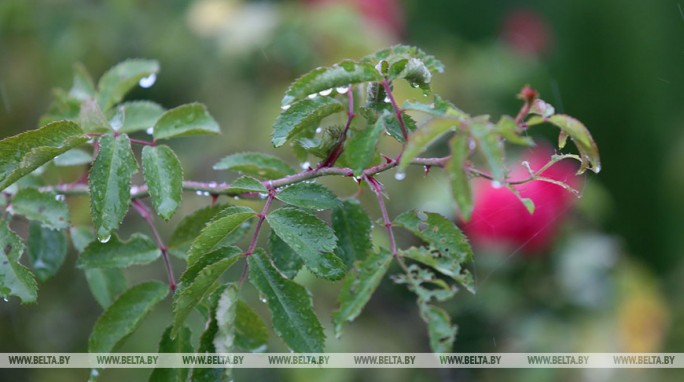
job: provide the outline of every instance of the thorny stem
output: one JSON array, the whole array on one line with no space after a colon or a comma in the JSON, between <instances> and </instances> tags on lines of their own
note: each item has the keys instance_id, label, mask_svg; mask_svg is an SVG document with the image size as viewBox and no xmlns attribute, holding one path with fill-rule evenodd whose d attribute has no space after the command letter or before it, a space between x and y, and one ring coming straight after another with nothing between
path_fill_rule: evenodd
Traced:
<instances>
[{"instance_id":1,"label":"thorny stem","mask_svg":"<svg viewBox=\"0 0 684 382\"><path fill-rule=\"evenodd\" d=\"M168 249L161 238L156 227L151 213L148 207L141 200L135 199L132 204L141 217L144 219L150 228L156 240L158 246L161 251L169 282L169 287L172 292L175 292L177 284L176 283L171 263L169 258Z\"/></svg>"},{"instance_id":2,"label":"thorny stem","mask_svg":"<svg viewBox=\"0 0 684 382\"><path fill-rule=\"evenodd\" d=\"M347 137L348 131L350 127L352 121L355 117L354 110L354 103L353 88L351 85L347 91L348 97L347 120L342 132L339 137L338 140L328 156L322 161L318 165L317 169L333 166L342 153L344 148L344 143Z\"/></svg>"},{"instance_id":3,"label":"thorny stem","mask_svg":"<svg viewBox=\"0 0 684 382\"><path fill-rule=\"evenodd\" d=\"M393 108L401 129L404 142L408 141L408 133L401 115L402 111L397 104L391 89L389 81L386 79L382 81L382 85L388 97Z\"/></svg>"},{"instance_id":4,"label":"thorny stem","mask_svg":"<svg viewBox=\"0 0 684 382\"><path fill-rule=\"evenodd\" d=\"M257 215L258 219L251 241L247 250L244 254L244 258L251 256L256 248L257 243L263 223L273 201L276 195L275 189L269 184L268 188L269 190L268 196L261 212ZM239 285L241 286L246 278L248 272L249 266L247 261L245 260L243 271L240 280Z\"/></svg>"}]
</instances>

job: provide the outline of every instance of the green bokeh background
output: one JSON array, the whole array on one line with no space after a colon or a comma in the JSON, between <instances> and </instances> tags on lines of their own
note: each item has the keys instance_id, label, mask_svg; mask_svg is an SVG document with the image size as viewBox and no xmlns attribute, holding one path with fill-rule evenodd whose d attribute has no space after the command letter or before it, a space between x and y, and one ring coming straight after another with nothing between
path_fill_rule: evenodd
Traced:
<instances>
[{"instance_id":1,"label":"green bokeh background","mask_svg":"<svg viewBox=\"0 0 684 382\"><path fill-rule=\"evenodd\" d=\"M162 70L153 88L135 90L128 99L149 98L167 107L194 101L205 103L224 131L220 138L186 138L171 143L184 165L187 179L229 181L232 175L211 170L212 164L228 153L247 150L271 152L296 164L292 153L270 148L270 127L279 110L279 99L290 81L314 67L365 54L398 41L416 45L445 61L446 73L435 77L435 91L470 113L515 114L519 103L513 95L528 82L559 110L579 118L589 127L601 150L603 172L586 177L584 194L568 217L554 245L543 256L529 257L521 252L492 253L476 252L475 274L479 276L479 293L473 297L463 290L453 302L445 305L460 328L454 352L611 352L634 351L684 352L684 261L684 107L684 5L676 1L633 0L516 1L412 0L397 1L405 25L399 35L369 24L360 11L342 2L316 8L303 1L170 1L1 0L0 5L0 137L33 128L50 103L51 88L70 86L72 63L81 62L97 77L120 60L132 57L158 58ZM101 310L90 295L85 279L75 267L73 252L58 275L41 286L37 305L20 306L16 299L0 305L0 352L84 352L89 331ZM429 352L425 330L412 296L390 282L384 282L362 316L346 328L343 338L334 339L329 319L340 285L323 283L303 273L298 279L314 291L316 308L329 336L329 352ZM237 370L236 379L305 381L322 378L332 381L496 380L501 377L514 380L680 380L681 373L663 371L545 370ZM392 216L411 206L453 215L445 179L438 174L424 179L416 171L401 184L385 174ZM533 11L549 26L550 47L533 57L515 52L501 35L505 19L520 8ZM168 301L158 307L121 351L156 352L158 340L170 317ZM0 381L85 381L86 370L0 370ZM146 380L149 370L106 370L101 381ZM127 272L130 285L151 277L164 279L163 269L157 263ZM69 201L75 222L88 223L88 207L84 197ZM208 199L186 194L180 216L208 203ZM147 228L132 215L124 221L124 235ZM351 196L356 189L347 182L334 180L326 183ZM163 235L170 235L178 216L169 223L159 223ZM68 171L51 180L70 181L79 175ZM286 351L283 342L273 337L271 350ZM202 327L198 317L193 318L195 340ZM416 96L408 89L398 89L399 97ZM264 318L270 317L266 307L257 305ZM377 217L375 206L367 202L369 210ZM176 260L177 273L184 266Z\"/></svg>"}]
</instances>

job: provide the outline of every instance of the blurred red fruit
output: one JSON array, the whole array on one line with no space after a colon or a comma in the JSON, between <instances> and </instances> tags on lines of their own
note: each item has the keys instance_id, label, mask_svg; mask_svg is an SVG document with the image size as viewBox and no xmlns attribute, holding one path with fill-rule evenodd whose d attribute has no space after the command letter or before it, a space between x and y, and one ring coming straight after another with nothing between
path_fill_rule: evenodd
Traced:
<instances>
[{"instance_id":1,"label":"blurred red fruit","mask_svg":"<svg viewBox=\"0 0 684 382\"><path fill-rule=\"evenodd\" d=\"M519 249L524 253L533 254L542 252L549 247L559 227L576 197L572 193L558 185L542 181L535 181L515 186L523 198L530 198L535 204L535 212L531 215L518 198L506 187L492 187L492 182L482 180L475 183L474 191L475 203L473 213L470 221L461 225L464 230L475 246L515 249ZM569 159L555 164L544 172L542 176L564 182L576 189L581 185L581 179L575 175L577 168ZM535 172L548 162L554 152L547 147L538 147L531 150L522 160L526 160ZM511 181L524 179L529 176L528 171L520 165L512 168L510 176Z\"/></svg>"},{"instance_id":2,"label":"blurred red fruit","mask_svg":"<svg viewBox=\"0 0 684 382\"><path fill-rule=\"evenodd\" d=\"M502 32L502 36L506 43L518 52L525 55L536 56L548 50L551 44L552 37L550 29L545 21L540 15L533 11L524 9L520 9L511 12L507 15L503 23Z\"/></svg>"},{"instance_id":3,"label":"blurred red fruit","mask_svg":"<svg viewBox=\"0 0 684 382\"><path fill-rule=\"evenodd\" d=\"M347 4L356 9L366 22L385 31L396 39L399 39L404 28L404 24L401 6L399 0L303 0L304 3L312 5Z\"/></svg>"}]
</instances>

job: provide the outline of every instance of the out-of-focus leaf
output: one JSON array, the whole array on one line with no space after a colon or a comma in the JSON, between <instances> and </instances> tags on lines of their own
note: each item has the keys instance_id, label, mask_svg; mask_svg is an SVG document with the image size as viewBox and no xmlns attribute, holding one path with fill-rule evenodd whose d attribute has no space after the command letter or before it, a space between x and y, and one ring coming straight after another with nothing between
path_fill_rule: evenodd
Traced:
<instances>
[{"instance_id":1,"label":"out-of-focus leaf","mask_svg":"<svg viewBox=\"0 0 684 382\"><path fill-rule=\"evenodd\" d=\"M265 324L261 318L243 300L238 300L235 327L235 344L238 348L248 352L252 352L265 351L269 335Z\"/></svg>"},{"instance_id":2,"label":"out-of-focus leaf","mask_svg":"<svg viewBox=\"0 0 684 382\"><path fill-rule=\"evenodd\" d=\"M214 339L218 331L218 327L216 314L220 297L227 286L220 287L209 296L209 318L204 331L201 336L197 353L215 353ZM221 367L219 368L194 368L191 377L191 382L228 382L233 379L229 379L230 369Z\"/></svg>"},{"instance_id":3,"label":"out-of-focus leaf","mask_svg":"<svg viewBox=\"0 0 684 382\"><path fill-rule=\"evenodd\" d=\"M153 74L156 74L159 70L159 62L152 60L132 59L121 62L107 71L100 79L98 83L98 88L97 103L102 110L107 110L112 106L121 101L126 94L137 85L140 80Z\"/></svg>"},{"instance_id":4,"label":"out-of-focus leaf","mask_svg":"<svg viewBox=\"0 0 684 382\"><path fill-rule=\"evenodd\" d=\"M116 109L111 109L106 115L110 121L114 118L116 113L121 113L123 117L123 122L117 131L124 133L131 133L139 131L143 131L154 127L155 123L165 111L163 107L156 103L149 101L132 101L120 104Z\"/></svg>"},{"instance_id":5,"label":"out-of-focus leaf","mask_svg":"<svg viewBox=\"0 0 684 382\"><path fill-rule=\"evenodd\" d=\"M94 83L90 75L82 64L78 63L74 65L73 83L68 95L69 97L81 101L96 97L96 91Z\"/></svg>"},{"instance_id":6,"label":"out-of-focus leaf","mask_svg":"<svg viewBox=\"0 0 684 382\"><path fill-rule=\"evenodd\" d=\"M468 136L457 134L450 140L450 150L451 156L445 167L449 175L452 193L452 195L463 217L466 221L470 219L471 214L473 210L473 197L470 182L466 168L466 161L469 155Z\"/></svg>"},{"instance_id":7,"label":"out-of-focus leaf","mask_svg":"<svg viewBox=\"0 0 684 382\"><path fill-rule=\"evenodd\" d=\"M90 163L93 159L91 154L81 149L75 148L55 157L53 161L56 166L64 167L71 166L77 166L86 164Z\"/></svg>"},{"instance_id":8,"label":"out-of-focus leaf","mask_svg":"<svg viewBox=\"0 0 684 382\"><path fill-rule=\"evenodd\" d=\"M354 172L354 176L360 176L370 163L373 157L376 153L376 148L380 135L385 129L385 122L387 114L379 117L373 126L369 126L364 130L357 132L348 139L345 144L345 149L343 153L344 160Z\"/></svg>"},{"instance_id":9,"label":"out-of-focus leaf","mask_svg":"<svg viewBox=\"0 0 684 382\"><path fill-rule=\"evenodd\" d=\"M217 353L227 353L234 352L234 345L236 333L236 320L238 301L238 295L239 289L237 283L229 283L221 294L216 309L215 316L217 323L217 330L213 341L215 349Z\"/></svg>"},{"instance_id":10,"label":"out-of-focus leaf","mask_svg":"<svg viewBox=\"0 0 684 382\"><path fill-rule=\"evenodd\" d=\"M107 132L112 130L112 128L102 111L94 99L86 99L81 105L79 115L79 120L81 128L86 132Z\"/></svg>"},{"instance_id":11,"label":"out-of-focus leaf","mask_svg":"<svg viewBox=\"0 0 684 382\"><path fill-rule=\"evenodd\" d=\"M409 136L409 139L399 164L398 171L404 171L413 160L439 138L458 127L460 122L454 119L438 118L433 118L418 128L414 133Z\"/></svg>"},{"instance_id":12,"label":"out-of-focus leaf","mask_svg":"<svg viewBox=\"0 0 684 382\"><path fill-rule=\"evenodd\" d=\"M61 267L66 256L67 248L67 240L65 230L55 230L42 226L36 222L31 222L29 227L28 244L28 255L33 269L39 281L44 282L56 274Z\"/></svg>"},{"instance_id":13,"label":"out-of-focus leaf","mask_svg":"<svg viewBox=\"0 0 684 382\"><path fill-rule=\"evenodd\" d=\"M478 149L482 154L490 169L493 180L503 183L507 175L507 169L505 161L504 145L500 135L496 132L494 127L490 123L483 120L473 119L470 128Z\"/></svg>"},{"instance_id":14,"label":"out-of-focus leaf","mask_svg":"<svg viewBox=\"0 0 684 382\"><path fill-rule=\"evenodd\" d=\"M495 127L495 131L505 139L510 142L516 144L530 147L535 145L535 144L531 137L526 136L522 135L523 131L515 122L511 117L503 115Z\"/></svg>"},{"instance_id":15,"label":"out-of-focus leaf","mask_svg":"<svg viewBox=\"0 0 684 382\"><path fill-rule=\"evenodd\" d=\"M43 193L35 189L29 188L25 188L19 190L12 198L12 204L14 213L20 214L31 220L39 222L44 226L51 229L64 229L68 227L70 218L68 207L65 203L57 200L55 194L51 193Z\"/></svg>"},{"instance_id":16,"label":"out-of-focus leaf","mask_svg":"<svg viewBox=\"0 0 684 382\"><path fill-rule=\"evenodd\" d=\"M579 152L582 159L582 164L577 174L583 173L588 169L596 173L600 172L601 166L598 148L588 129L581 122L574 118L567 115L557 114L548 118L548 121L561 129L561 134L559 138L559 149L564 147L568 136L573 140Z\"/></svg>"},{"instance_id":17,"label":"out-of-focus leaf","mask_svg":"<svg viewBox=\"0 0 684 382\"><path fill-rule=\"evenodd\" d=\"M77 264L78 268L123 268L135 265L147 264L157 259L162 254L156 243L146 236L139 233L135 233L126 241L121 241L116 234L112 235L110 239L105 243L96 240L90 243L85 249L78 259Z\"/></svg>"},{"instance_id":18,"label":"out-of-focus leaf","mask_svg":"<svg viewBox=\"0 0 684 382\"><path fill-rule=\"evenodd\" d=\"M457 330L456 326L451 324L449 315L444 309L425 303L419 303L421 317L425 320L428 325L428 334L432 351L436 353L451 353Z\"/></svg>"},{"instance_id":19,"label":"out-of-focus leaf","mask_svg":"<svg viewBox=\"0 0 684 382\"><path fill-rule=\"evenodd\" d=\"M167 296L169 289L167 285L157 281L148 281L133 287L121 294L105 311L97 320L91 333L88 344L88 351L92 353L109 353L116 349L129 336L138 328L143 320L159 302Z\"/></svg>"},{"instance_id":20,"label":"out-of-focus leaf","mask_svg":"<svg viewBox=\"0 0 684 382\"><path fill-rule=\"evenodd\" d=\"M250 281L260 292L266 300L272 314L272 320L275 331L293 351L298 352L315 353L322 352L324 348L325 336L323 329L312 308L312 299L308 291L300 285L282 276L276 269L263 249L258 248L248 259L250 270Z\"/></svg>"}]
</instances>

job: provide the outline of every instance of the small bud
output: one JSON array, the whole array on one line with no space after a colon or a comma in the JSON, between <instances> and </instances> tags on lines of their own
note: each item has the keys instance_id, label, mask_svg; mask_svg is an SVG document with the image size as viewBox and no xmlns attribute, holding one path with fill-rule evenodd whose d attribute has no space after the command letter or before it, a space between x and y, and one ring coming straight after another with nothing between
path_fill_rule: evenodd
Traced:
<instances>
[{"instance_id":1,"label":"small bud","mask_svg":"<svg viewBox=\"0 0 684 382\"><path fill-rule=\"evenodd\" d=\"M522 89L518 95L518 98L523 100L528 103L532 103L538 96L538 92L532 88L528 85L527 85L522 88Z\"/></svg>"}]
</instances>

